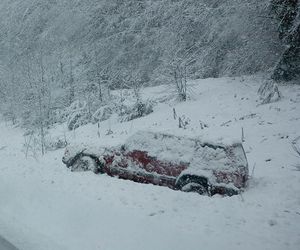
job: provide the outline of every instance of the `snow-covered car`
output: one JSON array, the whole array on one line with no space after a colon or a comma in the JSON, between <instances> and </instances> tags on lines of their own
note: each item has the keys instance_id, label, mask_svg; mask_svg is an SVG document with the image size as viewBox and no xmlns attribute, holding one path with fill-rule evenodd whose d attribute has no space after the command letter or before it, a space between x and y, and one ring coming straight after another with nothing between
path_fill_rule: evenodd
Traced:
<instances>
[{"instance_id":1,"label":"snow-covered car","mask_svg":"<svg viewBox=\"0 0 300 250\"><path fill-rule=\"evenodd\" d=\"M66 148L63 158L63 163L73 171L84 171L91 170L97 173L105 173L110 176L116 177L142 183L149 183L157 185L166 186L172 189L186 191L193 191L201 194L212 195L217 194L230 196L237 194L246 187L248 176L248 165L245 153L241 143L232 143L228 145L203 142L199 139L154 132L148 132L140 131L128 138L124 144L116 147L104 147L97 149L90 148L70 147Z\"/></svg>"}]
</instances>

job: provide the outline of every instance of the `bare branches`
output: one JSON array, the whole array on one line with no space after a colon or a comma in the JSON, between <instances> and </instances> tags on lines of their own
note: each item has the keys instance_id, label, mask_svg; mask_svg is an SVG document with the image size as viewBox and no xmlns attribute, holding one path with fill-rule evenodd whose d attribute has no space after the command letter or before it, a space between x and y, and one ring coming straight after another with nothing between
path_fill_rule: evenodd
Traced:
<instances>
[{"instance_id":1,"label":"bare branches","mask_svg":"<svg viewBox=\"0 0 300 250\"><path fill-rule=\"evenodd\" d=\"M187 99L187 73L186 66L177 65L173 70L173 74L176 88L178 96L179 101L186 101Z\"/></svg>"}]
</instances>

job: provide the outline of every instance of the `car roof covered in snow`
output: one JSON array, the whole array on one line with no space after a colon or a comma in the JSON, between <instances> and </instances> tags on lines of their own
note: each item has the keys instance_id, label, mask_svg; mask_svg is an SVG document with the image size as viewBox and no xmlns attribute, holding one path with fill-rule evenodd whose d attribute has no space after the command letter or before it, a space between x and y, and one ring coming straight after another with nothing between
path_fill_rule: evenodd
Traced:
<instances>
[{"instance_id":1,"label":"car roof covered in snow","mask_svg":"<svg viewBox=\"0 0 300 250\"><path fill-rule=\"evenodd\" d=\"M241 143L237 143L226 145L218 143L214 144L206 142L202 142L199 138L191 138L183 136L176 136L169 134L145 131L139 131L127 139L124 146L126 150L139 150L148 152L149 155L157 157L159 159L177 163L182 162L190 163L190 167L205 169L206 168L220 168L229 169L233 167L235 168L239 166L247 166L247 160Z\"/></svg>"}]
</instances>

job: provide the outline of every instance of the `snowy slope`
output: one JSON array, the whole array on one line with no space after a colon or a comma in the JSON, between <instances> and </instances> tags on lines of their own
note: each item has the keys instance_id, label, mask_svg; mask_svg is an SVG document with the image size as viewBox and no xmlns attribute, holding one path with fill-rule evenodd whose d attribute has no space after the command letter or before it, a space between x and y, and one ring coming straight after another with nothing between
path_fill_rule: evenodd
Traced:
<instances>
[{"instance_id":1,"label":"snowy slope","mask_svg":"<svg viewBox=\"0 0 300 250\"><path fill-rule=\"evenodd\" d=\"M233 78L199 80L190 83L190 100L185 103L179 103L171 97L170 86L162 86L144 89L143 98L155 99L157 103L154 113L146 117L126 123L118 123L116 117L100 124L100 139L97 135L97 125L86 125L69 134L63 126L51 130L51 137L61 136L65 133L71 144L87 144L91 146L114 145L121 143L133 133L140 130L162 131L179 135L197 136L220 143L240 139L243 127L245 138L244 147L246 151L252 177L246 191L240 196L222 198L201 196L195 193L186 193L157 186L139 184L89 172L81 173L71 173L61 162L63 150L49 152L43 157L25 159L23 146L24 140L21 130L3 122L0 123L0 234L22 250L85 250L154 249L160 250L236 249L286 249L297 250L300 244L300 176L299 165L300 159L292 149L291 143L300 133L300 86L280 86L284 97L280 102L264 105L258 105L256 92L261 82L260 77ZM173 107L178 116L183 116L190 121L186 129L180 129L173 117ZM200 121L209 127L201 129ZM105 135L110 128L113 134Z\"/></svg>"}]
</instances>

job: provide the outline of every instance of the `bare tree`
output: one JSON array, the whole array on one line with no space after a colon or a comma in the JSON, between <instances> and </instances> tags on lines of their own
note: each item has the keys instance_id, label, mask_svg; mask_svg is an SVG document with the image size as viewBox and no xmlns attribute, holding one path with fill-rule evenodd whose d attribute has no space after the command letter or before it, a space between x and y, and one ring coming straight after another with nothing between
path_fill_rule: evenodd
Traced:
<instances>
[{"instance_id":1,"label":"bare tree","mask_svg":"<svg viewBox=\"0 0 300 250\"><path fill-rule=\"evenodd\" d=\"M179 101L186 101L187 99L187 73L186 66L184 65L176 64L178 65L174 66L173 73L175 84L178 96Z\"/></svg>"},{"instance_id":2,"label":"bare tree","mask_svg":"<svg viewBox=\"0 0 300 250\"><path fill-rule=\"evenodd\" d=\"M70 63L69 67L70 65L69 80L69 87L68 85L69 91L69 104L73 103L75 98L75 84L74 79L73 66L73 62L71 56L70 58L70 62L68 63Z\"/></svg>"}]
</instances>

